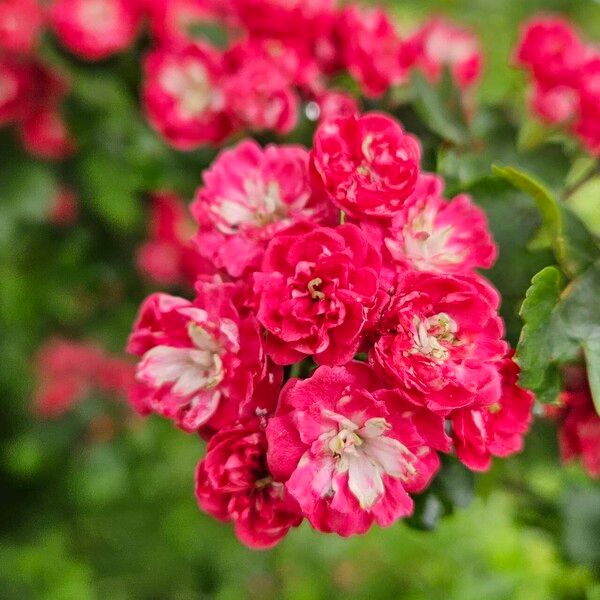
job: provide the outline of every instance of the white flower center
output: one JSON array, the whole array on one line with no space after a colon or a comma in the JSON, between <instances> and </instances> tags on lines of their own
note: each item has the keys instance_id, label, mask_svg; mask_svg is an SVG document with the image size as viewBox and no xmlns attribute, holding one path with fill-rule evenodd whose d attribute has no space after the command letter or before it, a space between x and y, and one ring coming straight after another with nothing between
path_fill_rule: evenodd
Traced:
<instances>
[{"instance_id":1,"label":"white flower center","mask_svg":"<svg viewBox=\"0 0 600 600\"><path fill-rule=\"evenodd\" d=\"M450 316L445 313L439 313L428 318L421 319L415 315L413 322L414 329L413 334L413 347L410 352L413 354L420 354L431 358L437 362L444 362L449 356L448 345L452 345L456 343L456 334L458 330L457 324Z\"/></svg>"},{"instance_id":2,"label":"white flower center","mask_svg":"<svg viewBox=\"0 0 600 600\"><path fill-rule=\"evenodd\" d=\"M197 60L188 60L176 65L174 64L163 69L160 78L160 84L163 90L177 99L177 107L180 117L188 120L199 116L209 108L213 108L217 100L217 96L205 68Z\"/></svg>"},{"instance_id":3,"label":"white flower center","mask_svg":"<svg viewBox=\"0 0 600 600\"><path fill-rule=\"evenodd\" d=\"M383 475L407 481L416 475L415 463L417 459L401 442L387 435L391 427L384 418L378 417L369 419L360 427L345 417L329 414L339 422L338 433L330 432L324 435L325 447L335 461L335 470L339 473L348 473L348 485L351 492L357 499L362 509L371 508L384 493Z\"/></svg>"},{"instance_id":4,"label":"white flower center","mask_svg":"<svg viewBox=\"0 0 600 600\"><path fill-rule=\"evenodd\" d=\"M118 25L118 11L114 5L104 0L88 0L80 3L77 12L77 18L82 27L91 32L98 34L111 30Z\"/></svg>"},{"instance_id":5,"label":"white flower center","mask_svg":"<svg viewBox=\"0 0 600 600\"><path fill-rule=\"evenodd\" d=\"M224 374L220 344L203 328L192 321L188 327L188 334L194 345L190 348L177 348L163 345L155 347L146 352L139 366L138 377L143 381L157 387L167 384L173 384L172 392L178 396L188 397L202 390L208 390L214 388L222 381Z\"/></svg>"}]
</instances>

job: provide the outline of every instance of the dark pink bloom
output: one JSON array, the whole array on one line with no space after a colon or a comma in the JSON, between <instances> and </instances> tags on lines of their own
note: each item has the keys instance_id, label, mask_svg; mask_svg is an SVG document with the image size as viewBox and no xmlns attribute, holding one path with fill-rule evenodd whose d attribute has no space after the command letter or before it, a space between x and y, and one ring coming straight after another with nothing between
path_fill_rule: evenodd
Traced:
<instances>
[{"instance_id":1,"label":"dark pink bloom","mask_svg":"<svg viewBox=\"0 0 600 600\"><path fill-rule=\"evenodd\" d=\"M323 188L338 207L354 217L391 217L414 191L419 173L420 149L418 141L412 136L405 133L399 123L386 115L375 113L369 113L362 116L354 116L326 121L320 125L315 135L314 146L311 156L311 166L316 183Z\"/></svg>"},{"instance_id":2,"label":"dark pink bloom","mask_svg":"<svg viewBox=\"0 0 600 600\"><path fill-rule=\"evenodd\" d=\"M75 141L70 134L64 121L57 109L51 108L37 111L24 121L21 128L21 135L25 149L32 155L45 159L59 160L71 156L75 150Z\"/></svg>"},{"instance_id":3,"label":"dark pink bloom","mask_svg":"<svg viewBox=\"0 0 600 600\"><path fill-rule=\"evenodd\" d=\"M238 289L231 284L201 282L198 287L198 296L193 303L180 298L163 294L153 294L144 301L128 343L128 351L140 357L136 374L139 387L132 393L132 403L146 412L151 411L173 420L177 426L188 432L212 430L231 424L248 408L256 384L267 375L261 337L254 316L242 317L238 311L235 295Z\"/></svg>"},{"instance_id":4,"label":"dark pink bloom","mask_svg":"<svg viewBox=\"0 0 600 600\"><path fill-rule=\"evenodd\" d=\"M155 281L167 285L193 285L199 274L207 274L215 271L208 262L199 255L191 240L196 228L187 211L187 207L177 195L169 192L159 192L152 195L151 204L149 239L137 251L137 266L141 272Z\"/></svg>"},{"instance_id":5,"label":"dark pink bloom","mask_svg":"<svg viewBox=\"0 0 600 600\"><path fill-rule=\"evenodd\" d=\"M300 146L268 146L263 150L254 140L245 140L233 148L221 152L213 164L204 174L204 186L198 190L191 212L201 226L195 242L200 254L233 277L239 277L248 270L258 268L267 244L276 233L299 221L308 221L316 224L325 222L332 211L326 202L313 196L308 177L308 151Z\"/></svg>"},{"instance_id":6,"label":"dark pink bloom","mask_svg":"<svg viewBox=\"0 0 600 600\"><path fill-rule=\"evenodd\" d=\"M290 364L312 355L317 364L341 365L354 357L362 340L361 334L366 324L369 310L375 304L381 260L379 253L371 246L359 228L351 224L331 228L300 224L285 231L274 237L265 254L260 272L254 274L254 289L258 304L257 318L267 331L266 350L277 364Z\"/></svg>"},{"instance_id":7,"label":"dark pink bloom","mask_svg":"<svg viewBox=\"0 0 600 600\"><path fill-rule=\"evenodd\" d=\"M499 296L497 291L480 277L460 275L438 275L420 272L408 272L400 276L396 288L376 325L375 342L369 353L369 360L390 383L422 393L422 400L430 410L446 413L455 408L493 404L500 399L501 383L496 363L506 353L506 343L502 341L503 325L498 313Z\"/></svg>"},{"instance_id":8,"label":"dark pink bloom","mask_svg":"<svg viewBox=\"0 0 600 600\"><path fill-rule=\"evenodd\" d=\"M354 5L349 5L340 12L338 19L338 36L341 41L341 52L345 66L350 73L359 83L364 94L370 97L379 97L392 85L406 81L406 70L402 68L398 56L401 45L401 41L386 11L371 9L361 9Z\"/></svg>"},{"instance_id":9,"label":"dark pink bloom","mask_svg":"<svg viewBox=\"0 0 600 600\"><path fill-rule=\"evenodd\" d=\"M28 115L31 108L35 82L34 75L29 64L16 58L5 56L0 56L0 125L16 121Z\"/></svg>"},{"instance_id":10,"label":"dark pink bloom","mask_svg":"<svg viewBox=\"0 0 600 600\"><path fill-rule=\"evenodd\" d=\"M551 87L557 85L574 85L579 71L586 57L586 51L585 47L572 27L570 23L559 17L544 17L534 19L523 28L521 39L515 55L518 64L530 69L535 79L546 87Z\"/></svg>"},{"instance_id":11,"label":"dark pink bloom","mask_svg":"<svg viewBox=\"0 0 600 600\"><path fill-rule=\"evenodd\" d=\"M223 85L226 107L233 120L241 127L256 130L271 130L281 133L288 133L295 125L299 115L299 99L294 86L304 80L302 60L291 48L275 40L268 40L259 42L241 42L229 50L225 56L226 74Z\"/></svg>"},{"instance_id":12,"label":"dark pink bloom","mask_svg":"<svg viewBox=\"0 0 600 600\"><path fill-rule=\"evenodd\" d=\"M163 48L152 50L145 60L145 78L143 95L146 112L151 123L174 147L185 150L209 143L215 144L224 140L232 131L231 122L224 112L225 100L221 86L222 68L222 56L210 48L197 45L189 45L182 48Z\"/></svg>"},{"instance_id":13,"label":"dark pink bloom","mask_svg":"<svg viewBox=\"0 0 600 600\"><path fill-rule=\"evenodd\" d=\"M48 340L40 349L35 359L35 365L38 378L38 384L34 399L34 406L36 413L43 417L54 418L61 415L95 389L108 393L125 396L133 383L134 366L124 359L108 355L104 350L90 343L56 339Z\"/></svg>"},{"instance_id":14,"label":"dark pink bloom","mask_svg":"<svg viewBox=\"0 0 600 600\"><path fill-rule=\"evenodd\" d=\"M413 503L408 493L423 491L438 469L439 459L433 448L448 450L448 439L444 432L443 418L413 404L399 393L378 390L380 383L371 369L363 363L351 362L342 367L320 367L306 380L290 379L282 391L276 413L267 425L268 463L272 473L277 480L285 481L286 489L298 502L304 515L316 529L345 536L365 532L375 522L382 526L389 526L402 517L412 513Z\"/></svg>"},{"instance_id":15,"label":"dark pink bloom","mask_svg":"<svg viewBox=\"0 0 600 600\"><path fill-rule=\"evenodd\" d=\"M427 23L410 38L403 47L400 54L400 62L405 62L410 66L415 66L421 69L430 80L437 81L440 77L445 66L450 68L455 80L460 87L465 88L474 84L480 76L483 61L481 48L478 40L474 33L445 20L440 18L434 18Z\"/></svg>"},{"instance_id":16,"label":"dark pink bloom","mask_svg":"<svg viewBox=\"0 0 600 600\"><path fill-rule=\"evenodd\" d=\"M442 198L440 180L434 175L424 174L420 178L415 191L403 207L392 219L388 226L382 226L381 235L384 248L384 262L391 262L393 270L402 271L408 268L424 271L447 273L468 273L475 268L489 268L494 262L497 252L489 230L485 214L480 208L474 205L468 195L462 194L449 201Z\"/></svg>"},{"instance_id":17,"label":"dark pink bloom","mask_svg":"<svg viewBox=\"0 0 600 600\"><path fill-rule=\"evenodd\" d=\"M208 442L206 455L198 465L196 473L196 498L201 509L224 522L232 521L238 538L250 548L270 548L279 542L291 528L299 525L302 520L296 501L287 493L282 483L275 481L267 466L267 442L261 418L255 418L219 431Z\"/></svg>"},{"instance_id":18,"label":"dark pink bloom","mask_svg":"<svg viewBox=\"0 0 600 600\"><path fill-rule=\"evenodd\" d=\"M584 381L561 393L561 406L557 412L559 431L559 438L561 458L565 462L570 462L579 459L582 465L589 475L595 478L600 478L600 417L596 411L591 395L587 381Z\"/></svg>"},{"instance_id":19,"label":"dark pink bloom","mask_svg":"<svg viewBox=\"0 0 600 600\"><path fill-rule=\"evenodd\" d=\"M79 215L79 200L77 195L72 189L65 186L61 186L53 198L48 211L48 220L52 223L59 226L66 226L74 223L77 219Z\"/></svg>"},{"instance_id":20,"label":"dark pink bloom","mask_svg":"<svg viewBox=\"0 0 600 600\"><path fill-rule=\"evenodd\" d=\"M568 122L572 120L577 113L579 105L578 93L573 88L566 86L556 86L546 89L539 85L534 85L530 100L532 111L548 123L555 124Z\"/></svg>"},{"instance_id":21,"label":"dark pink bloom","mask_svg":"<svg viewBox=\"0 0 600 600\"><path fill-rule=\"evenodd\" d=\"M56 0L53 4L50 11L50 21L56 35L61 42L68 48L83 59L92 60L99 60L126 49L133 41L137 33L141 18L141 11L137 0Z\"/></svg>"},{"instance_id":22,"label":"dark pink bloom","mask_svg":"<svg viewBox=\"0 0 600 600\"><path fill-rule=\"evenodd\" d=\"M350 94L345 92L329 90L321 93L316 102L319 110L318 119L322 121L352 116L356 115L360 112L357 100Z\"/></svg>"},{"instance_id":23,"label":"dark pink bloom","mask_svg":"<svg viewBox=\"0 0 600 600\"><path fill-rule=\"evenodd\" d=\"M23 53L28 53L34 50L45 22L43 10L38 0L1 0L0 5L0 48L10 52Z\"/></svg>"},{"instance_id":24,"label":"dark pink bloom","mask_svg":"<svg viewBox=\"0 0 600 600\"><path fill-rule=\"evenodd\" d=\"M597 155L600 154L600 54L595 54L581 69L577 91L579 98L579 113L576 121L574 125L574 131L579 135L583 142L590 152Z\"/></svg>"},{"instance_id":25,"label":"dark pink bloom","mask_svg":"<svg viewBox=\"0 0 600 600\"><path fill-rule=\"evenodd\" d=\"M523 437L527 432L531 422L534 397L532 393L518 386L517 382L519 369L511 357L507 357L498 365L502 381L502 393L499 401L493 404L472 409L460 409L452 413L451 419L455 449L460 460L472 470L481 471L489 469L492 456L506 457L521 451L523 446Z\"/></svg>"}]
</instances>

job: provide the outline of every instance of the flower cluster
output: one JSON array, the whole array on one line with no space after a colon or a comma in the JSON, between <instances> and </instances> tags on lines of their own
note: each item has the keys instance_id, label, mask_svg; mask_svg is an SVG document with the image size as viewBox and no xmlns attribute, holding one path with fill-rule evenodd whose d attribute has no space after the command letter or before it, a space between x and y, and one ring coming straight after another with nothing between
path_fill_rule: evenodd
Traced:
<instances>
[{"instance_id":1,"label":"flower cluster","mask_svg":"<svg viewBox=\"0 0 600 600\"><path fill-rule=\"evenodd\" d=\"M139 360L130 399L139 412L160 414L184 431L197 433L208 441L206 454L196 472L196 495L201 508L218 519L233 522L238 538L251 547L270 547L305 518L317 530L346 536L366 532L374 522L384 527L413 512L412 494L425 490L440 466L439 453L453 452L472 470L487 470L493 456L505 457L520 450L530 421L533 396L517 386L518 369L503 338L503 323L498 314L499 294L475 269L490 267L497 253L483 213L467 195L444 199L442 179L421 169L419 141L386 114L370 113L329 119L319 124L312 149L289 145L261 147L251 140L221 152L205 175L191 208L199 228L192 240L206 267L198 273L192 300L156 292L144 301L127 347Z\"/></svg>"},{"instance_id":2,"label":"flower cluster","mask_svg":"<svg viewBox=\"0 0 600 600\"><path fill-rule=\"evenodd\" d=\"M118 396L126 396L134 380L134 367L128 360L110 355L100 348L92 344L84 342L76 342L56 338L48 341L41 347L35 360L35 365L38 376L38 386L34 399L34 409L37 414L45 418L55 418L63 414L93 390L97 390Z\"/></svg>"},{"instance_id":3,"label":"flower cluster","mask_svg":"<svg viewBox=\"0 0 600 600\"><path fill-rule=\"evenodd\" d=\"M585 370L581 367L571 366L565 371L566 388L560 395L558 406L547 406L547 413L558 423L560 452L562 461L566 463L579 459L582 465L591 477L600 478L600 418L595 408Z\"/></svg>"},{"instance_id":4,"label":"flower cluster","mask_svg":"<svg viewBox=\"0 0 600 600\"><path fill-rule=\"evenodd\" d=\"M25 149L33 155L45 159L63 159L74 151L74 142L60 113L60 104L68 91L68 84L60 74L45 64L35 56L39 35L47 20L47 15L38 0L4 0L0 5L0 125L11 125L15 127Z\"/></svg>"},{"instance_id":5,"label":"flower cluster","mask_svg":"<svg viewBox=\"0 0 600 600\"><path fill-rule=\"evenodd\" d=\"M481 52L476 38L471 33L440 19L434 19L409 37L402 40L389 16L382 10L363 9L351 4L338 9L331 0L281 2L274 0L233 0L228 3L195 3L191 0L159 0L151 3L149 15L156 43L145 59L144 102L150 123L176 148L189 149L207 143L217 144L238 131L271 131L282 134L296 126L303 104L310 118L325 119L357 112L357 102L348 94L335 88L335 79L347 72L357 81L363 94L372 98L381 96L392 86L405 83L412 68L420 69L432 80L438 79L444 66L449 66L461 88L469 88L478 78L481 66Z\"/></svg>"},{"instance_id":6,"label":"flower cluster","mask_svg":"<svg viewBox=\"0 0 600 600\"><path fill-rule=\"evenodd\" d=\"M516 64L528 70L533 81L530 99L532 110L543 120L549 124L566 126L575 133L590 152L596 155L600 153L600 53L593 45L584 43L570 24L559 17L546 17L535 19L525 26L515 56Z\"/></svg>"}]
</instances>

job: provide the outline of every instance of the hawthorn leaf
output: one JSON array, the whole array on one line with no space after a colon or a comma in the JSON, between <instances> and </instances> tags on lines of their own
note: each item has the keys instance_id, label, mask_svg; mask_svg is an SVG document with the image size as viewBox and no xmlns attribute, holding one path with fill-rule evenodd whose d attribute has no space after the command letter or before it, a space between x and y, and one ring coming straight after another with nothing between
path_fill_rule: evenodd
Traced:
<instances>
[{"instance_id":1,"label":"hawthorn leaf","mask_svg":"<svg viewBox=\"0 0 600 600\"><path fill-rule=\"evenodd\" d=\"M600 248L596 241L577 216L565 205L557 201L548 189L542 184L531 176L512 167L503 167L493 166L494 173L510 182L514 186L530 195L535 201L542 216L544 226L551 240L553 250L559 264L565 273L571 277L580 274L600 256Z\"/></svg>"},{"instance_id":2,"label":"hawthorn leaf","mask_svg":"<svg viewBox=\"0 0 600 600\"><path fill-rule=\"evenodd\" d=\"M539 401L545 403L551 402L556 400L560 387L558 368L552 364L552 337L551 324L553 312L559 300L562 284L562 277L560 272L554 265L543 269L532 278L531 286L527 291L521 310L521 316L524 322L517 348L515 358L521 368L520 383L535 393Z\"/></svg>"}]
</instances>

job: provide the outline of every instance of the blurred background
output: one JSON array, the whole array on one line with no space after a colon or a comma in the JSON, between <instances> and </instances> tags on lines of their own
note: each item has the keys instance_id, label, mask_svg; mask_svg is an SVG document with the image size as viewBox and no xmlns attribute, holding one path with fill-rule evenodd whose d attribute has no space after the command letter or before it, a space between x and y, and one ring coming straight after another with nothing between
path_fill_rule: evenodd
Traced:
<instances>
[{"instance_id":1,"label":"blurred background","mask_svg":"<svg viewBox=\"0 0 600 600\"><path fill-rule=\"evenodd\" d=\"M136 99L141 47L96 65L84 65L60 50L48 34L41 52L69 72L73 90L65 102L67 119L81 151L58 166L29 158L5 129L0 136L0 598L13 599L251 599L285 598L290 600L384 598L464 600L539 599L600 600L600 487L577 467L560 468L553 424L537 422L524 454L510 461L496 461L491 472L474 478L466 471L449 468L411 521L349 540L316 534L306 526L292 532L274 551L250 552L236 540L230 528L199 512L193 494L193 472L203 448L198 438L177 433L170 424L154 417L144 420L133 415L119 396L117 381L100 390L80 386L80 401L57 419L34 407L37 353L44 342L55 336L93 341L114 357L121 354L140 300L155 287L137 274L134 252L145 239L148 204L137 190L169 188L190 199L212 154L209 150L182 154L168 148L144 123ZM481 37L485 53L485 73L478 92L481 103L511 103L521 111L525 77L507 64L521 21L534 12L560 12L570 17L590 40L600 40L600 3L590 0L387 0L402 32L438 11L474 29ZM69 214L69 202L59 198L64 180L78 190L76 225L55 216L59 206Z\"/></svg>"}]
</instances>

